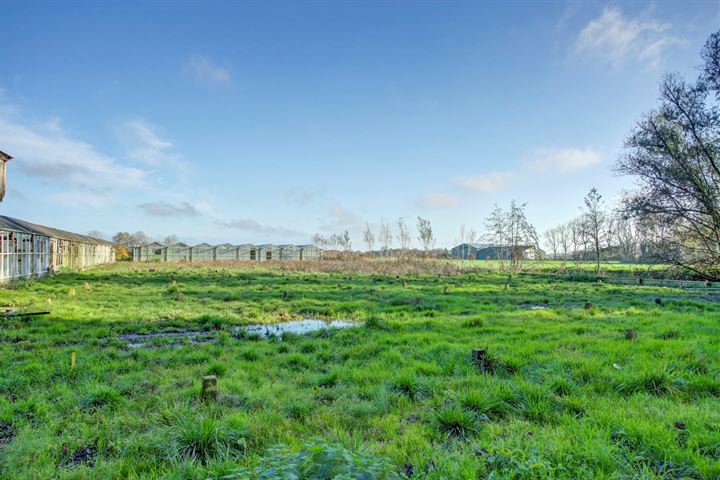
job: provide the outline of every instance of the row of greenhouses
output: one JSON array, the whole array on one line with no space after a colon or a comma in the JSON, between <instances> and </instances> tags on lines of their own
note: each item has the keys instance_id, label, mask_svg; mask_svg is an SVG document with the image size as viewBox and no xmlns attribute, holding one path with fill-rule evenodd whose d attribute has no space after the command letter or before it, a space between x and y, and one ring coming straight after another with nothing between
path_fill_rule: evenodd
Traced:
<instances>
[{"instance_id":1,"label":"row of greenhouses","mask_svg":"<svg viewBox=\"0 0 720 480\"><path fill-rule=\"evenodd\" d=\"M133 248L133 261L140 261L181 262L224 261L265 261L278 260L303 261L320 260L322 251L313 245L294 245L290 244L280 245L265 244L261 245L246 244L234 245L227 243L219 245L202 244L191 246L181 242L170 245L154 242L146 245Z\"/></svg>"}]
</instances>

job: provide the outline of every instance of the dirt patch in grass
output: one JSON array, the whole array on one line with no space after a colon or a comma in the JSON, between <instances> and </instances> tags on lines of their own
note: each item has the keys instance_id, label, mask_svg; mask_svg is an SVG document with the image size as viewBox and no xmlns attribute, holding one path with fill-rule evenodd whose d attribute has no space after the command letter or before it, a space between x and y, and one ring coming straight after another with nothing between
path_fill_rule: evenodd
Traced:
<instances>
[{"instance_id":1,"label":"dirt patch in grass","mask_svg":"<svg viewBox=\"0 0 720 480\"><path fill-rule=\"evenodd\" d=\"M63 464L63 466L68 467L72 467L80 465L87 465L91 466L95 463L95 458L97 455L97 451L90 447L85 447L77 450L71 454L68 457Z\"/></svg>"},{"instance_id":2,"label":"dirt patch in grass","mask_svg":"<svg viewBox=\"0 0 720 480\"><path fill-rule=\"evenodd\" d=\"M14 430L11 424L5 422L0 419L0 450L11 441L14 437Z\"/></svg>"}]
</instances>

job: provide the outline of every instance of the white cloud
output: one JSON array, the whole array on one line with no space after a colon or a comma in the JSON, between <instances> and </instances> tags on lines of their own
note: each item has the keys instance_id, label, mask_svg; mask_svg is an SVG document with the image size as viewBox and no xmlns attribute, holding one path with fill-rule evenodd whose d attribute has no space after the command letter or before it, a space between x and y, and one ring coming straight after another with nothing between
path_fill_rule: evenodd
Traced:
<instances>
[{"instance_id":1,"label":"white cloud","mask_svg":"<svg viewBox=\"0 0 720 480\"><path fill-rule=\"evenodd\" d=\"M178 205L177 205L162 201L157 201L139 205L139 208L149 215L155 216L172 217L196 217L201 215L201 212L194 206L187 202L182 202Z\"/></svg>"},{"instance_id":2,"label":"white cloud","mask_svg":"<svg viewBox=\"0 0 720 480\"><path fill-rule=\"evenodd\" d=\"M354 230L361 229L364 225L364 220L358 215L344 207L338 201L332 201L329 206L328 215L328 219L322 219L321 222L320 229L324 231L336 232L342 230Z\"/></svg>"},{"instance_id":3,"label":"white cloud","mask_svg":"<svg viewBox=\"0 0 720 480\"><path fill-rule=\"evenodd\" d=\"M417 205L422 208L436 209L445 208L454 208L458 206L461 200L457 196L447 193L438 192L440 193L429 193L424 195L417 200Z\"/></svg>"},{"instance_id":4,"label":"white cloud","mask_svg":"<svg viewBox=\"0 0 720 480\"><path fill-rule=\"evenodd\" d=\"M54 201L62 205L71 205L77 207L100 209L109 206L113 204L113 198L108 192L98 191L80 190L82 191L67 191L54 195Z\"/></svg>"},{"instance_id":5,"label":"white cloud","mask_svg":"<svg viewBox=\"0 0 720 480\"><path fill-rule=\"evenodd\" d=\"M246 218L241 218L219 222L221 226L245 232L272 236L276 238L280 238L284 241L288 238L307 238L308 234L283 227L278 227L259 223L257 220Z\"/></svg>"},{"instance_id":6,"label":"white cloud","mask_svg":"<svg viewBox=\"0 0 720 480\"><path fill-rule=\"evenodd\" d=\"M57 121L53 121L48 128L35 128L15 122L8 117L4 117L0 126L3 148L14 156L13 167L27 176L50 180L57 186L70 186L93 192L110 191L120 188L139 187L144 184L146 174L143 170L123 165L113 158L98 151L90 144L78 139L70 138L62 129Z\"/></svg>"},{"instance_id":7,"label":"white cloud","mask_svg":"<svg viewBox=\"0 0 720 480\"><path fill-rule=\"evenodd\" d=\"M492 193L503 189L510 185L518 176L516 172L512 171L496 171L485 174L470 176L466 176L456 177L455 184L463 188L484 193Z\"/></svg>"},{"instance_id":8,"label":"white cloud","mask_svg":"<svg viewBox=\"0 0 720 480\"><path fill-rule=\"evenodd\" d=\"M619 9L612 7L605 7L602 14L588 23L580 32L576 41L575 50L577 54L592 57L613 65L618 65L628 60L633 60L647 63L653 67L658 65L661 60L664 50L673 45L681 42L680 38L673 36L670 32L672 24L662 23L654 19L626 18Z\"/></svg>"},{"instance_id":9,"label":"white cloud","mask_svg":"<svg viewBox=\"0 0 720 480\"><path fill-rule=\"evenodd\" d=\"M582 149L574 148L550 149L535 149L530 155L534 158L530 162L531 168L540 173L570 173L586 169L598 164L602 161L601 156L594 150L586 147Z\"/></svg>"},{"instance_id":10,"label":"white cloud","mask_svg":"<svg viewBox=\"0 0 720 480\"><path fill-rule=\"evenodd\" d=\"M293 187L285 190L285 198L287 202L301 206L306 206L312 204L322 195L322 191L319 189L310 189L299 187Z\"/></svg>"},{"instance_id":11,"label":"white cloud","mask_svg":"<svg viewBox=\"0 0 720 480\"><path fill-rule=\"evenodd\" d=\"M231 81L231 76L228 70L216 64L206 57L199 55L192 55L186 63L186 69L194 76L197 81L218 85L228 85Z\"/></svg>"},{"instance_id":12,"label":"white cloud","mask_svg":"<svg viewBox=\"0 0 720 480\"><path fill-rule=\"evenodd\" d=\"M155 168L165 166L173 167L173 172L177 174L186 174L189 169L189 165L181 159L179 155L173 151L174 144L169 140L161 138L156 131L155 127L141 120L126 121L121 125L119 130L120 136L126 148L128 158L138 162Z\"/></svg>"},{"instance_id":13,"label":"white cloud","mask_svg":"<svg viewBox=\"0 0 720 480\"><path fill-rule=\"evenodd\" d=\"M455 178L455 184L459 187L483 193L491 193L505 189L514 183L525 179L530 175L537 175L552 174L559 175L570 174L590 168L602 162L602 156L590 147L585 148L537 148L531 151L528 159L515 169L471 176L461 176Z\"/></svg>"}]
</instances>

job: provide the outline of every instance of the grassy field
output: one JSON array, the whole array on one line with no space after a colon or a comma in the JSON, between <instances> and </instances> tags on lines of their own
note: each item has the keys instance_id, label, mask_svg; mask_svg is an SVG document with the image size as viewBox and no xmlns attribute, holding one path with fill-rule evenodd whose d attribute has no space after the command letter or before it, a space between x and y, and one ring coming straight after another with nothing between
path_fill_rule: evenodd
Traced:
<instances>
[{"instance_id":1,"label":"grassy field","mask_svg":"<svg viewBox=\"0 0 720 480\"><path fill-rule=\"evenodd\" d=\"M332 455L336 444L356 453L353 461L393 472L376 478L463 479L631 479L720 479L720 291L712 288L688 290L570 280L542 275L512 277L490 272L459 274L442 266L417 274L411 269L380 268L365 274L214 266L186 267L121 265L63 275L0 290L0 305L28 311L51 310L50 316L0 319L0 478L177 478L217 478L246 469ZM267 340L241 334L236 326L307 318L340 319L359 322L359 327ZM198 331L193 339L177 336L150 338L131 347L122 335ZM201 377L218 376L218 401L200 402ZM480 366L471 363L471 349L484 348L489 356ZM236 478L275 478L245 472ZM71 369L71 351L76 353L76 367Z\"/></svg>"}]
</instances>

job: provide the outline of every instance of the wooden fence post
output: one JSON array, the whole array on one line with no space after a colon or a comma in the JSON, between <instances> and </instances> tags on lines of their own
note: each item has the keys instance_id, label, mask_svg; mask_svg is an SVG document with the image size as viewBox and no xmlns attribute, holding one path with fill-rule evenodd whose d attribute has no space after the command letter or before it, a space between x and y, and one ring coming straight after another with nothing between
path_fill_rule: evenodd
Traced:
<instances>
[{"instance_id":1,"label":"wooden fence post","mask_svg":"<svg viewBox=\"0 0 720 480\"><path fill-rule=\"evenodd\" d=\"M217 399L217 378L213 374L208 376L203 376L202 380L201 401L213 400L213 401Z\"/></svg>"}]
</instances>

